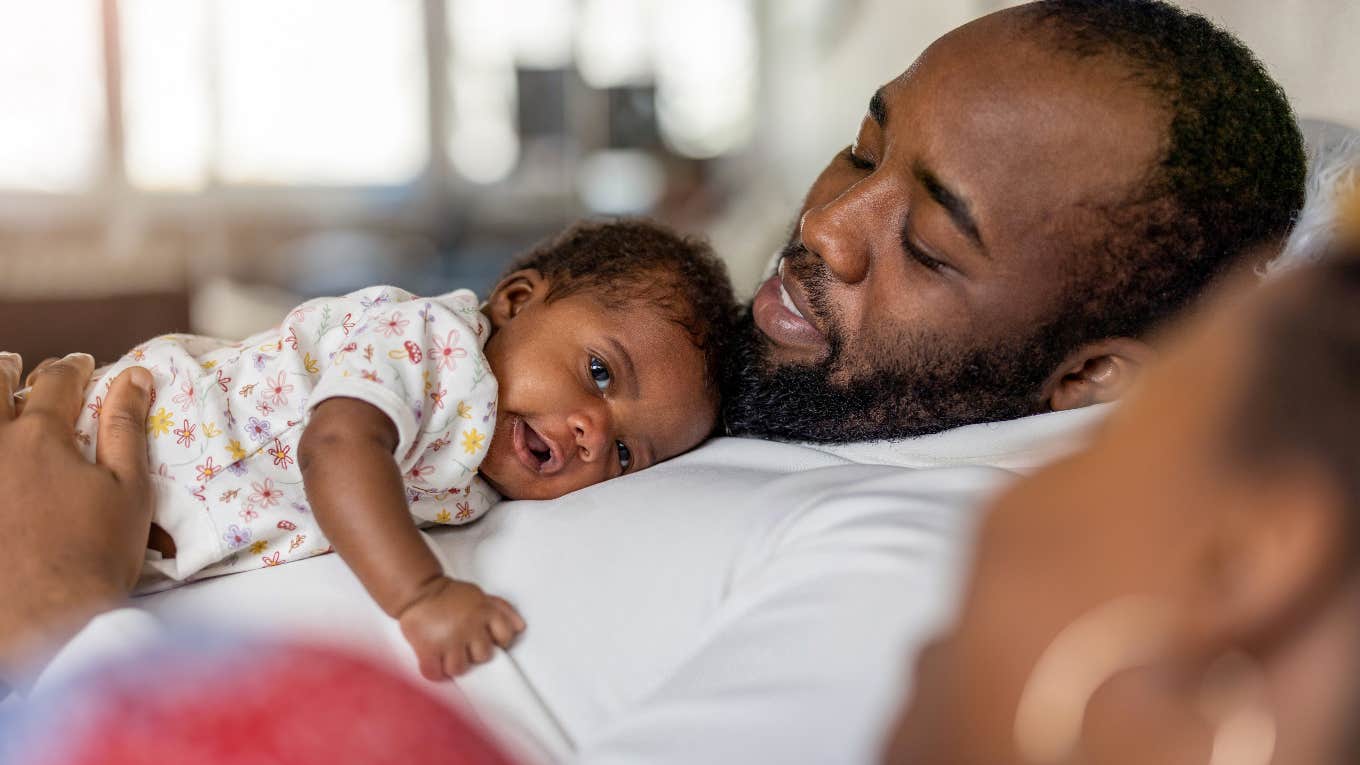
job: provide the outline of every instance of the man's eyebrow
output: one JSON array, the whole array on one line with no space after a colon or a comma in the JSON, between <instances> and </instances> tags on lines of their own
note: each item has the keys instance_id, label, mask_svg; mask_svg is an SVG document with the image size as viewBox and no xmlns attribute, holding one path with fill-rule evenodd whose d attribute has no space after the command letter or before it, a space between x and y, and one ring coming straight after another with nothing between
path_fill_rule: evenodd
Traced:
<instances>
[{"instance_id":1,"label":"man's eyebrow","mask_svg":"<svg viewBox=\"0 0 1360 765\"><path fill-rule=\"evenodd\" d=\"M616 338L611 335L604 338L611 349L614 357L626 373L624 376L627 381L627 386L631 397L636 398L640 395L639 386L639 381L633 361L625 346Z\"/></svg>"},{"instance_id":2,"label":"man's eyebrow","mask_svg":"<svg viewBox=\"0 0 1360 765\"><path fill-rule=\"evenodd\" d=\"M887 116L887 104L883 94L883 90L881 87L870 99L868 108L868 112L872 119L881 127L885 127Z\"/></svg>"},{"instance_id":3,"label":"man's eyebrow","mask_svg":"<svg viewBox=\"0 0 1360 765\"><path fill-rule=\"evenodd\" d=\"M934 173L919 163L913 167L913 175L925 188L928 195L946 210L956 227L975 243L984 256L989 255L967 200L944 185Z\"/></svg>"}]
</instances>

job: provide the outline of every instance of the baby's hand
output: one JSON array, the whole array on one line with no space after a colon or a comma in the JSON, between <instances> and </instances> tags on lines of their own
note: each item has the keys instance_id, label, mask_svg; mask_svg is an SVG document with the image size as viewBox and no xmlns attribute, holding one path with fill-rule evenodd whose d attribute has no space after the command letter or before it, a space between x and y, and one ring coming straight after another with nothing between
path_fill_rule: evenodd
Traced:
<instances>
[{"instance_id":1,"label":"baby's hand","mask_svg":"<svg viewBox=\"0 0 1360 765\"><path fill-rule=\"evenodd\" d=\"M473 665L488 661L492 657L493 643L505 649L525 627L524 621L510 604L501 598L486 595L481 588L473 584L442 577L427 588L425 593L400 614L399 623L403 634L416 653L422 675L433 682L462 674Z\"/></svg>"}]
</instances>

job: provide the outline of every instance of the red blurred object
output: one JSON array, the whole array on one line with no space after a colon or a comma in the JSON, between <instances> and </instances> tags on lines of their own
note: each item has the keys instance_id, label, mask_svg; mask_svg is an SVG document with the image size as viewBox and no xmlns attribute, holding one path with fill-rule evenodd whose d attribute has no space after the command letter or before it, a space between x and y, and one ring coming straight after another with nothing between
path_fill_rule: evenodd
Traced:
<instances>
[{"instance_id":1,"label":"red blurred object","mask_svg":"<svg viewBox=\"0 0 1360 765\"><path fill-rule=\"evenodd\" d=\"M169 669L165 678L154 679L119 671L86 687L79 702L72 705L52 748L32 762L36 765L165 765L169 763L331 765L510 765L511 761L480 727L408 681L371 662L327 648L267 644L248 657L231 657L205 672L179 673Z\"/></svg>"}]
</instances>

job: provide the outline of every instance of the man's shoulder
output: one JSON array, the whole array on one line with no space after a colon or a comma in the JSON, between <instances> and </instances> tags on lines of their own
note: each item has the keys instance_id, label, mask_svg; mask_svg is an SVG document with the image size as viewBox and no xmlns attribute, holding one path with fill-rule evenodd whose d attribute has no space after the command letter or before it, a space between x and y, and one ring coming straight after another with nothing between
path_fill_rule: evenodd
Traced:
<instances>
[{"instance_id":1,"label":"man's shoulder","mask_svg":"<svg viewBox=\"0 0 1360 765\"><path fill-rule=\"evenodd\" d=\"M549 502L520 507L521 503L507 503L497 512L526 518L518 533L528 535L530 527L570 525L564 532L631 539L665 529L669 548L692 546L709 549L714 546L753 544L768 548L804 536L822 535L834 529L871 526L885 528L919 525L923 519L940 516L949 527L955 523L951 516L973 508L980 498L1013 475L1005 470L975 465L912 467L858 462L811 446L738 438L718 438L689 453L631 476L602 483ZM545 503L553 509L550 513L539 512Z\"/></svg>"},{"instance_id":2,"label":"man's shoulder","mask_svg":"<svg viewBox=\"0 0 1360 765\"><path fill-rule=\"evenodd\" d=\"M856 460L831 453L810 445L773 441L755 438L731 437L720 437L711 439L695 449L661 464L665 470L688 473L706 471L728 471L781 474L810 469L856 464Z\"/></svg>"},{"instance_id":3,"label":"man's shoulder","mask_svg":"<svg viewBox=\"0 0 1360 765\"><path fill-rule=\"evenodd\" d=\"M1025 472L1081 447L1092 427L1109 415L1113 405L1098 405L1075 410L1042 413L1007 421L979 423L916 437L888 440L820 444L770 441L756 438L723 437L713 439L693 451L666 463L670 468L690 473L713 472L787 473L819 468L868 465L927 470L965 466L993 467L1013 472Z\"/></svg>"}]
</instances>

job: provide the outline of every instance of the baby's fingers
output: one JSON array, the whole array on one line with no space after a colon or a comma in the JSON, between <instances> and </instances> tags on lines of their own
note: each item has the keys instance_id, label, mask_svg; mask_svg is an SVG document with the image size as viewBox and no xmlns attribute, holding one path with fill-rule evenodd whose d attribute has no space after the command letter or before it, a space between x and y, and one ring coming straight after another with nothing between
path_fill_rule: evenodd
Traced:
<instances>
[{"instance_id":1,"label":"baby's fingers","mask_svg":"<svg viewBox=\"0 0 1360 765\"><path fill-rule=\"evenodd\" d=\"M493 652L491 641L485 636L478 636L470 641L467 647L467 653L470 664L480 664L488 661L491 659Z\"/></svg>"},{"instance_id":2,"label":"baby's fingers","mask_svg":"<svg viewBox=\"0 0 1360 765\"><path fill-rule=\"evenodd\" d=\"M495 643L504 648L508 648L518 633L524 630L525 624L514 608L505 601L499 598L492 598L493 602L491 615L488 621L488 626Z\"/></svg>"},{"instance_id":3,"label":"baby's fingers","mask_svg":"<svg viewBox=\"0 0 1360 765\"><path fill-rule=\"evenodd\" d=\"M497 610L506 615L516 633L521 632L525 629L526 625L524 621L513 606L507 601L499 597L490 597L490 599Z\"/></svg>"},{"instance_id":4,"label":"baby's fingers","mask_svg":"<svg viewBox=\"0 0 1360 765\"><path fill-rule=\"evenodd\" d=\"M418 650L417 654L420 673L426 679L433 682L438 682L448 679L451 675L446 671L443 653L430 650Z\"/></svg>"},{"instance_id":5,"label":"baby's fingers","mask_svg":"<svg viewBox=\"0 0 1360 765\"><path fill-rule=\"evenodd\" d=\"M469 647L459 644L449 646L448 650L444 651L443 658L443 668L445 672L445 678L455 678L467 671L470 665L468 659Z\"/></svg>"}]
</instances>

